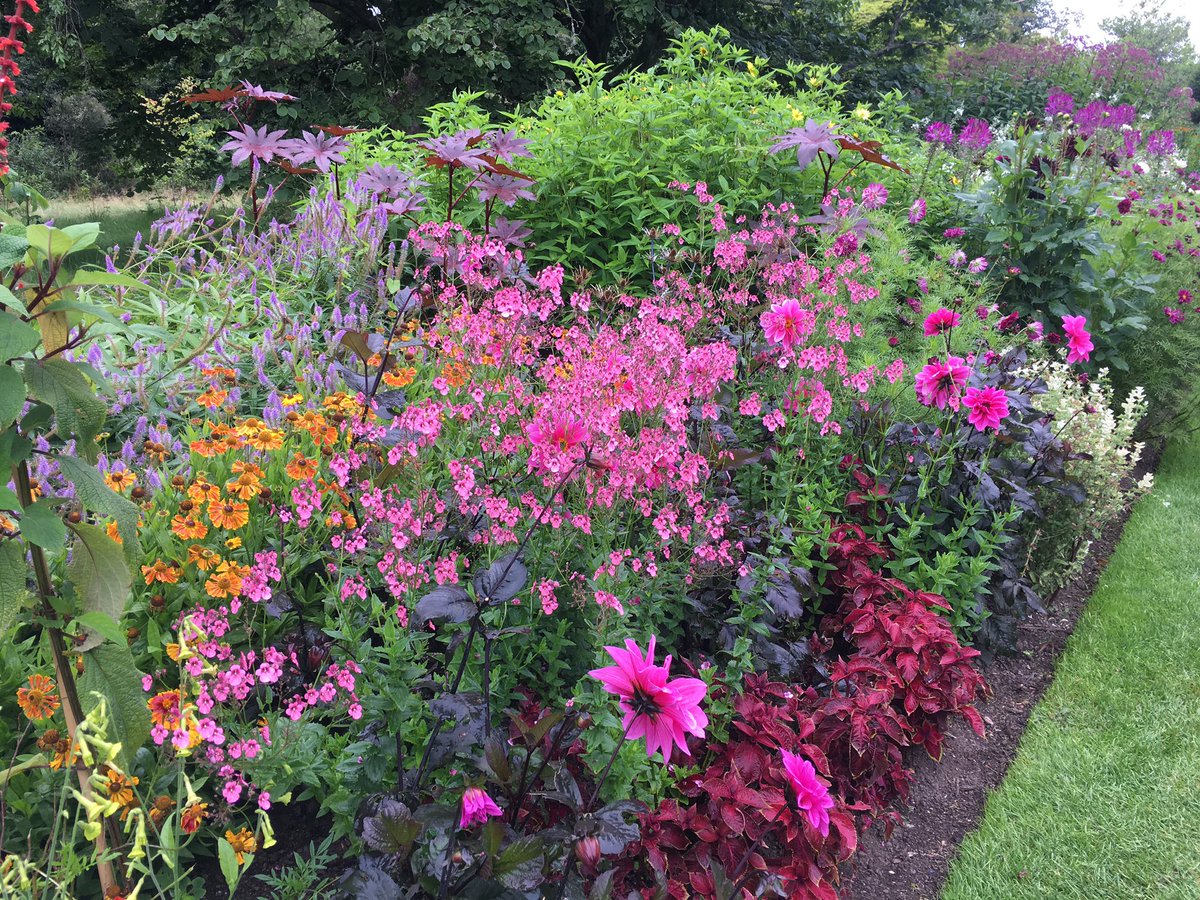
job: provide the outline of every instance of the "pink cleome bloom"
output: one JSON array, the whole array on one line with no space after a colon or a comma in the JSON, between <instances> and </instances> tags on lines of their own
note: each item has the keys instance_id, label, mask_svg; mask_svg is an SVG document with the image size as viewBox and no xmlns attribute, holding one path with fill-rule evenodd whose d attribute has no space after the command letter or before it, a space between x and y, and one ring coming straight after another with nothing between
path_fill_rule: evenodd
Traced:
<instances>
[{"instance_id":1,"label":"pink cleome bloom","mask_svg":"<svg viewBox=\"0 0 1200 900\"><path fill-rule=\"evenodd\" d=\"M699 706L707 691L706 683L696 678L679 678L668 680L671 657L667 656L661 666L654 665L655 637L651 635L645 656L633 640L625 640L625 649L609 646L605 648L617 665L591 670L590 675L601 681L606 691L619 697L624 716L625 739L632 740L645 736L648 757L661 750L664 762L669 759L673 742L687 755L686 733L702 738L709 719Z\"/></svg>"},{"instance_id":2,"label":"pink cleome bloom","mask_svg":"<svg viewBox=\"0 0 1200 900\"><path fill-rule=\"evenodd\" d=\"M761 315L760 322L769 341L774 344L783 344L789 348L793 347L811 332L815 324L815 317L812 311L802 307L798 300L793 298L780 303L772 304L771 309Z\"/></svg>"},{"instance_id":3,"label":"pink cleome bloom","mask_svg":"<svg viewBox=\"0 0 1200 900\"><path fill-rule=\"evenodd\" d=\"M1004 391L994 387L981 388L967 388L963 403L969 410L968 421L980 431L990 428L998 431L1001 421L1009 415L1007 396Z\"/></svg>"},{"instance_id":4,"label":"pink cleome bloom","mask_svg":"<svg viewBox=\"0 0 1200 900\"><path fill-rule=\"evenodd\" d=\"M535 444L553 447L565 452L589 439L589 433L582 421L559 414L554 416L549 425L545 427L536 423L530 425L527 430L530 440Z\"/></svg>"},{"instance_id":5,"label":"pink cleome bloom","mask_svg":"<svg viewBox=\"0 0 1200 900\"><path fill-rule=\"evenodd\" d=\"M829 811L836 805L829 793L827 785L819 778L812 763L800 756L781 749L784 768L791 786L796 796L797 807L803 812L811 825L822 836L828 836L830 825Z\"/></svg>"},{"instance_id":6,"label":"pink cleome bloom","mask_svg":"<svg viewBox=\"0 0 1200 900\"><path fill-rule=\"evenodd\" d=\"M947 308L942 307L930 314L924 321L924 336L931 337L946 333L959 324L961 320L960 314Z\"/></svg>"},{"instance_id":7,"label":"pink cleome bloom","mask_svg":"<svg viewBox=\"0 0 1200 900\"><path fill-rule=\"evenodd\" d=\"M489 818L502 815L503 811L482 788L471 786L465 790L462 800L462 806L459 827L465 829L477 824L485 824Z\"/></svg>"},{"instance_id":8,"label":"pink cleome bloom","mask_svg":"<svg viewBox=\"0 0 1200 900\"><path fill-rule=\"evenodd\" d=\"M961 357L950 356L945 362L938 360L925 365L915 377L915 390L918 398L922 404L944 409L949 405L953 410L958 408L961 391L968 379L970 371Z\"/></svg>"},{"instance_id":9,"label":"pink cleome bloom","mask_svg":"<svg viewBox=\"0 0 1200 900\"><path fill-rule=\"evenodd\" d=\"M1072 363L1089 360L1090 353L1094 348L1090 335L1086 328L1086 316L1062 316L1063 329L1068 339L1068 353L1067 362Z\"/></svg>"}]
</instances>

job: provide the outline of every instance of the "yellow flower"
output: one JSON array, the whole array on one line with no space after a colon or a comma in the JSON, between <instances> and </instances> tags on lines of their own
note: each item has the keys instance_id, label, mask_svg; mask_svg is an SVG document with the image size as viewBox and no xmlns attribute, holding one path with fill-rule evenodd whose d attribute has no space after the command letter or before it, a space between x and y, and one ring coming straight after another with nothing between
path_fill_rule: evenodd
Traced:
<instances>
[{"instance_id":1,"label":"yellow flower","mask_svg":"<svg viewBox=\"0 0 1200 900\"><path fill-rule=\"evenodd\" d=\"M239 549L242 545L242 539L237 536L233 536L225 541L225 546L230 549Z\"/></svg>"},{"instance_id":2,"label":"yellow flower","mask_svg":"<svg viewBox=\"0 0 1200 900\"><path fill-rule=\"evenodd\" d=\"M253 833L243 827L237 834L228 829L225 834L225 839L234 850L237 863L241 865L246 854L254 854L257 849L257 842Z\"/></svg>"},{"instance_id":3,"label":"yellow flower","mask_svg":"<svg viewBox=\"0 0 1200 900\"><path fill-rule=\"evenodd\" d=\"M303 398L302 394L297 393L289 396L284 396L280 398L281 405L286 408L298 405L303 402Z\"/></svg>"},{"instance_id":4,"label":"yellow flower","mask_svg":"<svg viewBox=\"0 0 1200 900\"><path fill-rule=\"evenodd\" d=\"M746 64L747 71L750 75L754 77L758 77L759 73L758 69L753 62L749 61Z\"/></svg>"},{"instance_id":5,"label":"yellow flower","mask_svg":"<svg viewBox=\"0 0 1200 900\"><path fill-rule=\"evenodd\" d=\"M859 103L853 112L852 115L859 120L866 121L870 119L872 113L869 105L863 103Z\"/></svg>"}]
</instances>

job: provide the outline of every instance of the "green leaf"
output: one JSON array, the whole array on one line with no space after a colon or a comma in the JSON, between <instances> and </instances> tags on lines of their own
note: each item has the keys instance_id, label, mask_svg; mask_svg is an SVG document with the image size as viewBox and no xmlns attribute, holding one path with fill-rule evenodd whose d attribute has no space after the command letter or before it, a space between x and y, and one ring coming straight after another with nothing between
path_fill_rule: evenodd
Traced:
<instances>
[{"instance_id":1,"label":"green leaf","mask_svg":"<svg viewBox=\"0 0 1200 900\"><path fill-rule=\"evenodd\" d=\"M73 241L72 237L59 229L40 224L28 225L26 232L26 236L31 252L43 258L60 257L71 251Z\"/></svg>"},{"instance_id":2,"label":"green leaf","mask_svg":"<svg viewBox=\"0 0 1200 900\"><path fill-rule=\"evenodd\" d=\"M172 817L167 817L159 834L159 843L160 851L158 858L170 869L174 872L176 864L175 858L179 848L175 844L174 826Z\"/></svg>"},{"instance_id":3,"label":"green leaf","mask_svg":"<svg viewBox=\"0 0 1200 900\"><path fill-rule=\"evenodd\" d=\"M77 271L71 281L69 285L102 285L135 288L143 288L147 286L131 276L124 273L101 270L86 269Z\"/></svg>"},{"instance_id":4,"label":"green leaf","mask_svg":"<svg viewBox=\"0 0 1200 900\"><path fill-rule=\"evenodd\" d=\"M40 334L37 329L9 313L0 313L0 361L5 361L24 354L38 345L41 339Z\"/></svg>"},{"instance_id":5,"label":"green leaf","mask_svg":"<svg viewBox=\"0 0 1200 900\"><path fill-rule=\"evenodd\" d=\"M29 240L10 234L2 233L0 237L0 269L7 269L19 262L23 259L30 246Z\"/></svg>"},{"instance_id":6,"label":"green leaf","mask_svg":"<svg viewBox=\"0 0 1200 900\"><path fill-rule=\"evenodd\" d=\"M74 318L76 322L83 316L89 316L99 321L114 325L118 324L118 320L108 311L102 307L96 305L69 299L60 299L46 306L43 312L49 313L56 312L76 312L82 314Z\"/></svg>"},{"instance_id":7,"label":"green leaf","mask_svg":"<svg viewBox=\"0 0 1200 900\"><path fill-rule=\"evenodd\" d=\"M87 650L99 645L102 641L92 639L97 637L118 644L125 642L125 635L118 622L103 612L94 611L78 616L74 621L91 633L78 649Z\"/></svg>"},{"instance_id":8,"label":"green leaf","mask_svg":"<svg viewBox=\"0 0 1200 900\"><path fill-rule=\"evenodd\" d=\"M14 491L5 486L0 485L0 510L9 511L19 511L21 507L19 499Z\"/></svg>"},{"instance_id":9,"label":"green leaf","mask_svg":"<svg viewBox=\"0 0 1200 900\"><path fill-rule=\"evenodd\" d=\"M25 306L12 292L7 286L0 284L0 304L19 313L24 313L26 310ZM0 241L4 239L4 234L0 234Z\"/></svg>"},{"instance_id":10,"label":"green leaf","mask_svg":"<svg viewBox=\"0 0 1200 900\"><path fill-rule=\"evenodd\" d=\"M77 452L90 462L94 462L98 455L95 438L103 427L107 414L107 406L96 395L93 387L83 375L77 366L63 359L55 357L47 360L28 360L24 366L25 382L34 398L54 407L60 437L64 439L75 437L77 442Z\"/></svg>"},{"instance_id":11,"label":"green leaf","mask_svg":"<svg viewBox=\"0 0 1200 900\"><path fill-rule=\"evenodd\" d=\"M131 501L109 488L96 468L74 457L62 456L58 458L62 475L74 486L76 495L86 509L99 515L116 520L125 558L132 567L141 558L138 534L138 524L140 513L137 506Z\"/></svg>"},{"instance_id":12,"label":"green leaf","mask_svg":"<svg viewBox=\"0 0 1200 900\"><path fill-rule=\"evenodd\" d=\"M84 670L78 681L80 695L85 714L96 707L101 696L107 700L109 723L108 739L121 742L121 763L128 771L132 766L134 754L149 738L151 722L141 683L142 674L135 666L129 647L106 642L84 654Z\"/></svg>"},{"instance_id":13,"label":"green leaf","mask_svg":"<svg viewBox=\"0 0 1200 900\"><path fill-rule=\"evenodd\" d=\"M39 753L30 758L7 769L0 772L0 789L4 789L12 777L19 774L24 771L45 766L49 763L49 759L43 754Z\"/></svg>"},{"instance_id":14,"label":"green leaf","mask_svg":"<svg viewBox=\"0 0 1200 900\"><path fill-rule=\"evenodd\" d=\"M124 638L118 625L129 596L131 575L120 547L100 526L80 523L71 526L77 539L73 544L70 563L68 567L68 578L75 587L81 613L79 617L83 625L93 631L78 649L82 652L99 645L104 637L124 644ZM97 621L97 616L102 620L98 626L90 623Z\"/></svg>"},{"instance_id":15,"label":"green leaf","mask_svg":"<svg viewBox=\"0 0 1200 900\"><path fill-rule=\"evenodd\" d=\"M61 229L61 233L67 236L71 242L68 252L73 252L88 248L96 243L100 234L100 224L96 222L89 222L67 226Z\"/></svg>"},{"instance_id":16,"label":"green leaf","mask_svg":"<svg viewBox=\"0 0 1200 900\"><path fill-rule=\"evenodd\" d=\"M235 852L229 842L223 836L219 841L219 856L220 868L230 892L234 891L238 883L239 877L238 866Z\"/></svg>"},{"instance_id":17,"label":"green leaf","mask_svg":"<svg viewBox=\"0 0 1200 900\"><path fill-rule=\"evenodd\" d=\"M0 637L6 634L20 611L27 604L30 594L28 587L28 575L29 569L25 556L25 548L22 542L10 539L0 543Z\"/></svg>"},{"instance_id":18,"label":"green leaf","mask_svg":"<svg viewBox=\"0 0 1200 900\"><path fill-rule=\"evenodd\" d=\"M22 510L20 521L20 530L23 537L30 542L50 552L58 552L65 546L66 534L66 527L58 512L46 498L38 501Z\"/></svg>"},{"instance_id":19,"label":"green leaf","mask_svg":"<svg viewBox=\"0 0 1200 900\"><path fill-rule=\"evenodd\" d=\"M20 414L26 399L25 387L19 371L11 365L2 365L0 369L0 428L7 428Z\"/></svg>"}]
</instances>

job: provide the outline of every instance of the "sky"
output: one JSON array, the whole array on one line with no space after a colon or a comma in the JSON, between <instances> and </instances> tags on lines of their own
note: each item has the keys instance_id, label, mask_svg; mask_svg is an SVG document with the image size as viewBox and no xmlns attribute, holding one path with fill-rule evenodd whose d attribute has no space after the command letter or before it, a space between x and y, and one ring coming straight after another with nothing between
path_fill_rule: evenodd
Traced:
<instances>
[{"instance_id":1,"label":"sky","mask_svg":"<svg viewBox=\"0 0 1200 900\"><path fill-rule=\"evenodd\" d=\"M1081 17L1079 27L1071 29L1072 33L1080 34L1091 39L1097 40L1106 37L1099 24L1103 19L1122 14L1130 9L1133 4L1126 0L1055 0L1055 5L1059 10L1068 14L1079 13ZM1164 14L1182 16L1191 21L1191 39L1194 46L1200 47L1200 0L1161 0L1156 5Z\"/></svg>"}]
</instances>

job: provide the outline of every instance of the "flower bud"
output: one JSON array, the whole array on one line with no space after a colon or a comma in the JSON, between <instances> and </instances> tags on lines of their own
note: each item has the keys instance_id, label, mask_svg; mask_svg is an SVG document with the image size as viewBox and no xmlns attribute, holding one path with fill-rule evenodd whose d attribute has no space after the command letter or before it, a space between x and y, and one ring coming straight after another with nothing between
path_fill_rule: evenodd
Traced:
<instances>
[{"instance_id":1,"label":"flower bud","mask_svg":"<svg viewBox=\"0 0 1200 900\"><path fill-rule=\"evenodd\" d=\"M588 871L594 871L598 865L602 854L600 844L597 838L589 835L578 840L575 845L575 854L581 865Z\"/></svg>"}]
</instances>

